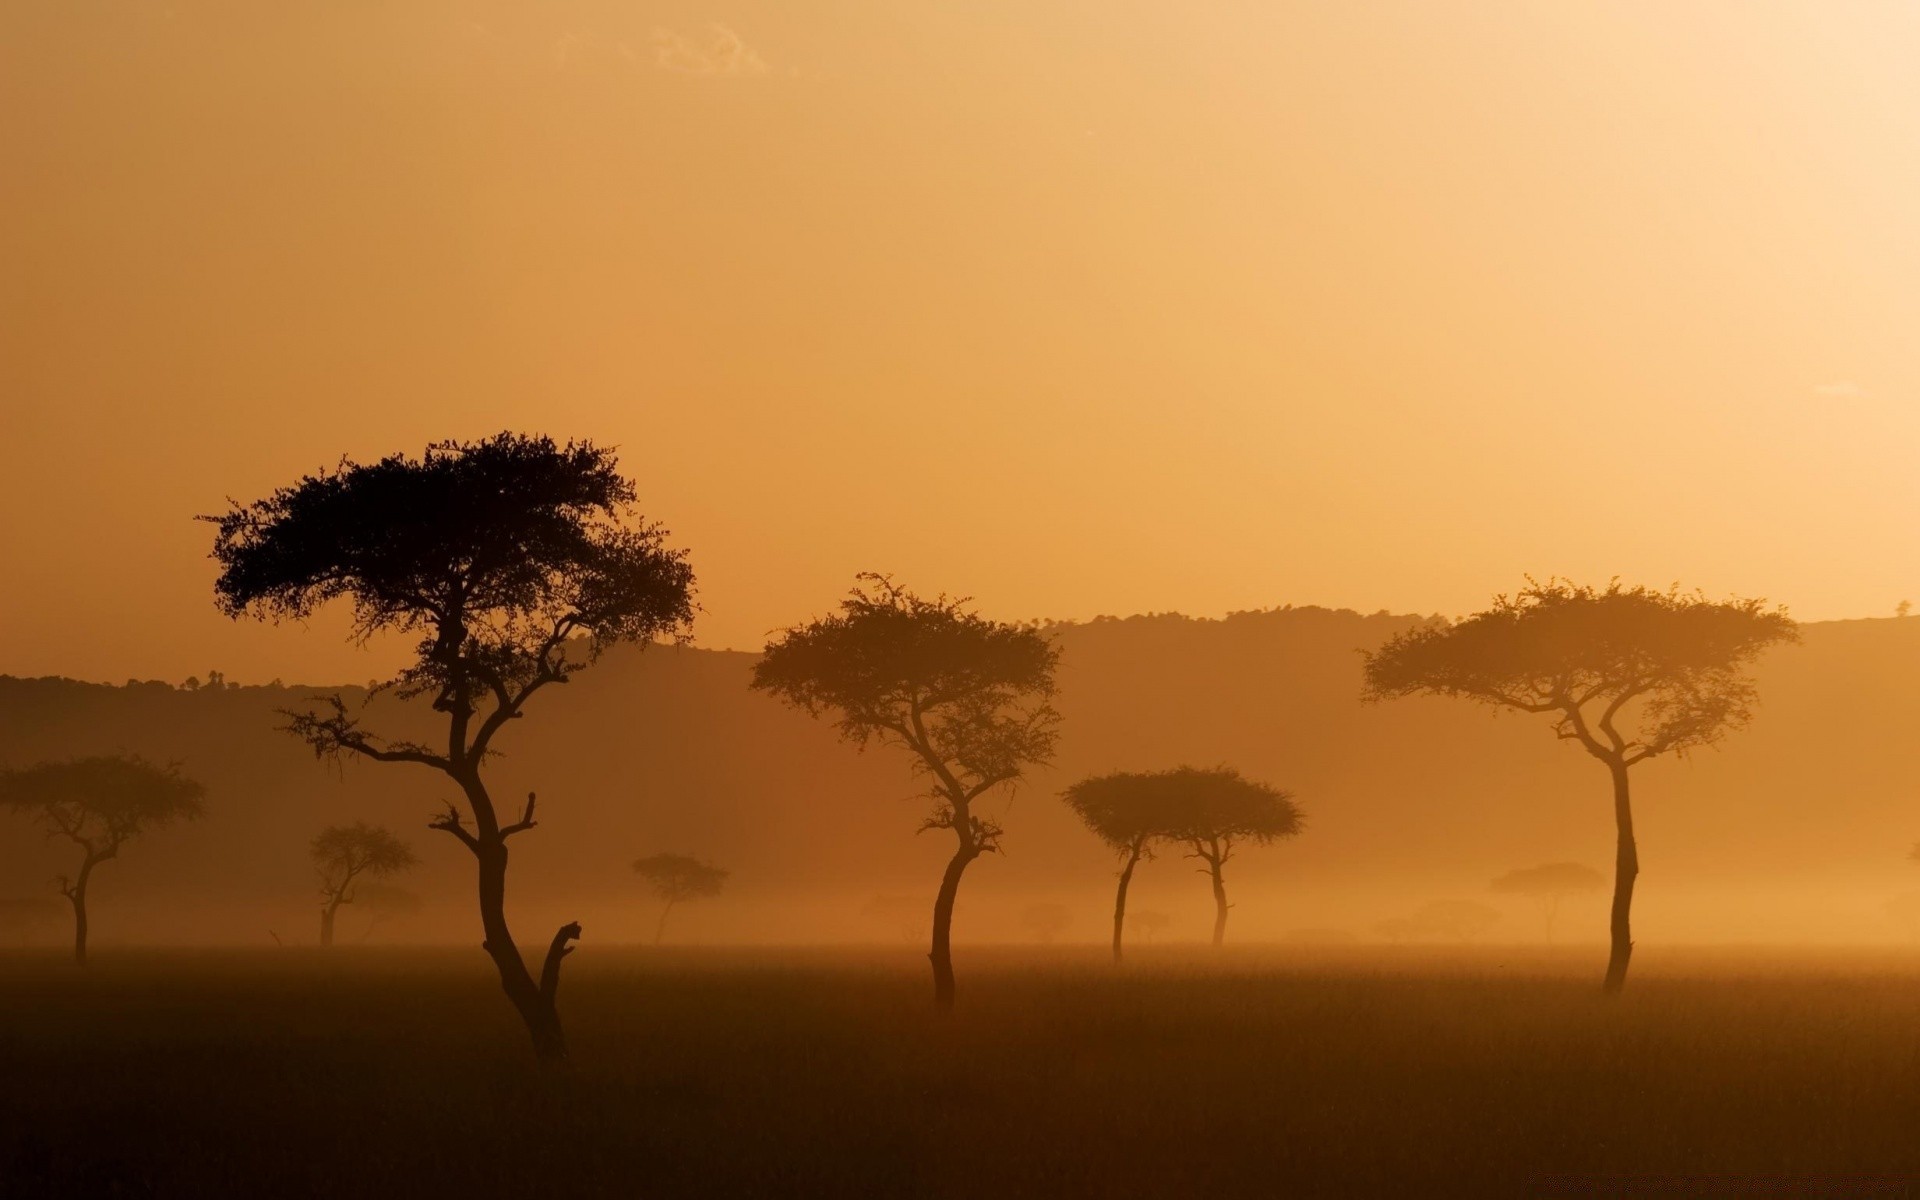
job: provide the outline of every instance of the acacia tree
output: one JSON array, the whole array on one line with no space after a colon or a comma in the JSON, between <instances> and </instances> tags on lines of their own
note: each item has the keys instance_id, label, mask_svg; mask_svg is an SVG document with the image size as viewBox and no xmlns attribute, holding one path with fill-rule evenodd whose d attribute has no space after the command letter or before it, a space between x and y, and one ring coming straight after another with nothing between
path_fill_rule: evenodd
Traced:
<instances>
[{"instance_id":1,"label":"acacia tree","mask_svg":"<svg viewBox=\"0 0 1920 1200\"><path fill-rule=\"evenodd\" d=\"M31 819L51 838L64 838L80 848L81 860L74 876L60 876L56 886L71 905L74 923L74 958L79 966L87 963L89 924L87 902L92 873L100 863L116 858L125 844L142 833L201 815L202 785L182 774L177 766L159 767L136 756L97 756L0 772L0 804Z\"/></svg>"},{"instance_id":2,"label":"acacia tree","mask_svg":"<svg viewBox=\"0 0 1920 1200\"><path fill-rule=\"evenodd\" d=\"M1234 853L1236 841L1263 845L1299 834L1303 824L1303 815L1288 792L1246 778L1232 768L1201 769L1182 767L1161 774L1161 785L1180 808L1168 835L1190 847L1188 856L1202 860L1201 872L1209 876L1216 908L1212 942L1216 947L1223 944L1230 906L1224 884L1224 866Z\"/></svg>"},{"instance_id":3,"label":"acacia tree","mask_svg":"<svg viewBox=\"0 0 1920 1200\"><path fill-rule=\"evenodd\" d=\"M1605 886L1605 878L1600 872L1580 864L1561 862L1510 871L1491 882L1491 890L1497 893L1520 895L1540 902L1544 910L1546 942L1551 943L1560 902L1568 895L1599 890Z\"/></svg>"},{"instance_id":4,"label":"acacia tree","mask_svg":"<svg viewBox=\"0 0 1920 1200\"><path fill-rule=\"evenodd\" d=\"M1128 893L1136 866L1143 860L1152 860L1152 842L1168 836L1187 814L1182 810L1176 772L1137 773L1121 772L1087 778L1066 789L1062 798L1091 830L1121 858L1113 912L1112 953L1115 963L1123 960L1123 937Z\"/></svg>"},{"instance_id":5,"label":"acacia tree","mask_svg":"<svg viewBox=\"0 0 1920 1200\"><path fill-rule=\"evenodd\" d=\"M562 960L581 931L573 922L554 934L537 978L520 955L504 912L509 839L536 826L533 794L517 819L498 811L483 774L497 737L544 687L565 683L610 645L684 636L692 617L692 575L683 552L667 546L665 531L634 513L634 490L611 452L587 443L503 433L478 442L432 443L418 459L397 454L365 466L348 462L216 517L217 603L228 615L299 621L336 598L350 603L359 640L388 632L416 638L412 663L374 690L406 699L426 697L443 728L431 744L370 731L337 693L307 711L288 711L288 729L327 759L346 756L429 768L453 781L465 801L429 824L465 846L476 862L483 945L541 1058L563 1058L567 1050L555 1002Z\"/></svg>"},{"instance_id":6,"label":"acacia tree","mask_svg":"<svg viewBox=\"0 0 1920 1200\"><path fill-rule=\"evenodd\" d=\"M1059 651L1033 628L988 620L968 610L964 599L918 597L882 575L862 574L836 614L784 630L756 665L751 684L817 717L833 716L843 737L863 748L875 739L910 753L915 771L928 779L933 810L921 828L951 830L957 842L935 898L930 955L938 1008L949 1009L955 996L950 944L952 913L963 872L975 858L998 849L1003 828L975 808L988 791L1017 783L1029 768L1051 760L1059 716L1050 704Z\"/></svg>"},{"instance_id":7,"label":"acacia tree","mask_svg":"<svg viewBox=\"0 0 1920 1200\"><path fill-rule=\"evenodd\" d=\"M650 883L654 891L665 903L656 927L654 942L657 946L663 938L668 916L677 903L718 896L731 872L690 856L671 853L659 853L636 860L633 869Z\"/></svg>"},{"instance_id":8,"label":"acacia tree","mask_svg":"<svg viewBox=\"0 0 1920 1200\"><path fill-rule=\"evenodd\" d=\"M363 877L377 879L389 877L414 865L417 860L410 846L386 828L357 822L350 826L329 826L313 839L310 850L320 885L321 905L320 943L324 947L333 946L336 913L342 905L352 903L358 898L354 884Z\"/></svg>"},{"instance_id":9,"label":"acacia tree","mask_svg":"<svg viewBox=\"0 0 1920 1200\"><path fill-rule=\"evenodd\" d=\"M1612 584L1603 590L1551 580L1496 599L1491 609L1452 624L1427 624L1398 635L1365 658L1365 698L1375 701L1424 693L1552 716L1557 737L1573 741L1606 767L1612 780L1617 837L1614 890L1610 920L1611 950L1603 988L1612 993L1623 988L1633 945L1629 917L1638 864L1629 787L1629 770L1647 759L1713 744L1748 721L1758 693L1746 670L1768 647L1797 640L1797 628L1783 611L1767 609L1761 599L1711 602L1700 596Z\"/></svg>"}]
</instances>

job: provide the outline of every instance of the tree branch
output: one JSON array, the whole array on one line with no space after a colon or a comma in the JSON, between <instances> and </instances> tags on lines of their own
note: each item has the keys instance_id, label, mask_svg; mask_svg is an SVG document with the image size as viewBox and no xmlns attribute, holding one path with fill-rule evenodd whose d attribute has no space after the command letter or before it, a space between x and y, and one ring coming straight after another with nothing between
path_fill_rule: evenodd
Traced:
<instances>
[{"instance_id":1,"label":"tree branch","mask_svg":"<svg viewBox=\"0 0 1920 1200\"><path fill-rule=\"evenodd\" d=\"M527 797L527 801L522 818L517 822L504 827L499 831L502 839L534 827L536 823L534 818L536 794L530 790Z\"/></svg>"},{"instance_id":2,"label":"tree branch","mask_svg":"<svg viewBox=\"0 0 1920 1200\"><path fill-rule=\"evenodd\" d=\"M550 1006L554 1001L559 983L560 968L563 958L572 952L569 942L579 939L582 931L578 922L570 922L559 929L553 937L543 965L540 983L540 992Z\"/></svg>"},{"instance_id":3,"label":"tree branch","mask_svg":"<svg viewBox=\"0 0 1920 1200\"><path fill-rule=\"evenodd\" d=\"M471 851L478 853L479 842L465 827L463 818L452 802L447 802L447 809L446 813L428 823L428 828L445 831L455 836Z\"/></svg>"}]
</instances>

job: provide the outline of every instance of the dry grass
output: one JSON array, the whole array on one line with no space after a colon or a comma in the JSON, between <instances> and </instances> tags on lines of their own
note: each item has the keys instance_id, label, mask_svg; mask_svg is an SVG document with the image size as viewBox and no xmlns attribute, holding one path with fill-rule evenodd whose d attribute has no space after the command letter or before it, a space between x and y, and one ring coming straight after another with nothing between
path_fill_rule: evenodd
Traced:
<instances>
[{"instance_id":1,"label":"dry grass","mask_svg":"<svg viewBox=\"0 0 1920 1200\"><path fill-rule=\"evenodd\" d=\"M959 1011L944 1021L930 1012L922 964L911 952L641 951L590 947L574 960L562 995L576 1061L558 1072L536 1069L478 950L227 953L108 951L84 976L49 955L0 958L0 1035L9 1083L0 1102L0 1179L14 1195L601 1196L722 1195L1509 1195L1568 1194L1901 1195L1920 1170L1920 963L1901 955L1788 955L1719 950L1643 951L1630 993L1613 1002L1597 995L1595 950L1146 950L1118 974L1091 948L966 951Z\"/></svg>"}]
</instances>

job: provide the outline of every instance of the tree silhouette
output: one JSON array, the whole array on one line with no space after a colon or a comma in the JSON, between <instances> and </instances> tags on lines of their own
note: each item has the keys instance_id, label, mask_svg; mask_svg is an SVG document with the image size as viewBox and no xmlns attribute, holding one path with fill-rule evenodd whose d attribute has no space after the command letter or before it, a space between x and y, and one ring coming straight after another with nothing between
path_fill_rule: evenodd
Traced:
<instances>
[{"instance_id":1,"label":"tree silhouette","mask_svg":"<svg viewBox=\"0 0 1920 1200\"><path fill-rule=\"evenodd\" d=\"M1231 768L1201 769L1182 767L1158 774L1158 784L1179 807L1168 836L1191 847L1188 855L1204 862L1201 872L1209 876L1216 908L1212 942L1216 947L1223 944L1229 911L1223 871L1238 842L1250 841L1261 846L1300 833L1303 816L1288 792L1246 778Z\"/></svg>"},{"instance_id":2,"label":"tree silhouette","mask_svg":"<svg viewBox=\"0 0 1920 1200\"><path fill-rule=\"evenodd\" d=\"M554 934L537 979L522 958L503 913L509 839L536 826L533 795L516 821L499 813L482 775L496 738L545 686L564 683L611 645L683 636L692 619L692 575L682 552L666 546L664 531L633 513L634 486L619 474L613 453L586 443L502 433L482 441L433 443L419 459L397 454L365 466L348 462L218 517L213 555L223 569L215 586L218 605L230 616L301 620L334 599L350 600L359 639L390 631L417 638L412 664L377 689L405 699L425 696L446 724L435 743L393 739L365 728L337 694L312 711L289 712L289 729L324 757L348 756L428 767L454 781L466 801L429 824L459 841L476 859L483 943L541 1058L564 1058L567 1049L556 1004L561 963L581 929L571 922Z\"/></svg>"},{"instance_id":3,"label":"tree silhouette","mask_svg":"<svg viewBox=\"0 0 1920 1200\"><path fill-rule=\"evenodd\" d=\"M79 847L82 857L75 875L57 880L58 891L70 901L74 922L74 959L81 966L87 962L89 924L87 902L92 873L100 863L116 858L124 845L144 832L200 816L203 787L173 766L158 767L136 756L97 756L0 772L0 805L27 816L51 838L64 838Z\"/></svg>"},{"instance_id":4,"label":"tree silhouette","mask_svg":"<svg viewBox=\"0 0 1920 1200\"><path fill-rule=\"evenodd\" d=\"M309 850L320 883L321 905L320 944L325 948L333 945L337 910L343 905L356 902L355 883L363 877L371 879L385 878L413 866L418 861L409 845L385 828L357 822L350 826L329 826L314 838Z\"/></svg>"},{"instance_id":5,"label":"tree silhouette","mask_svg":"<svg viewBox=\"0 0 1920 1200\"><path fill-rule=\"evenodd\" d=\"M928 777L934 809L921 828L952 830L957 847L943 874L933 909L931 957L937 1007L950 1009L955 994L950 945L952 911L963 872L976 857L997 850L1002 827L976 811L975 804L992 789L1017 783L1028 768L1051 760L1059 716L1051 706L1058 652L1046 637L1030 628L988 620L969 611L963 599L919 597L881 575L863 574L836 614L785 630L755 666L752 685L816 716L832 715L843 737L862 747L875 739L909 751L917 774Z\"/></svg>"},{"instance_id":6,"label":"tree silhouette","mask_svg":"<svg viewBox=\"0 0 1920 1200\"><path fill-rule=\"evenodd\" d=\"M1611 584L1600 590L1551 580L1530 585L1515 597L1498 596L1490 609L1456 623L1421 626L1396 636L1366 658L1366 699L1375 700L1421 694L1446 695L1553 717L1556 736L1575 742L1606 766L1612 779L1617 838L1610 958L1603 985L1611 993L1623 987L1632 950L1630 911L1638 865L1629 788L1629 770L1649 758L1710 745L1748 720L1757 692L1745 670L1767 647L1797 639L1797 627L1783 612L1766 610L1761 600L1710 601L1698 596Z\"/></svg>"},{"instance_id":7,"label":"tree silhouette","mask_svg":"<svg viewBox=\"0 0 1920 1200\"><path fill-rule=\"evenodd\" d=\"M1490 889L1497 893L1520 895L1539 901L1543 905L1545 920L1545 941L1552 942L1555 921L1560 903L1567 895L1598 890L1605 886L1605 878L1600 872L1580 864L1562 862L1514 870L1492 881Z\"/></svg>"},{"instance_id":8,"label":"tree silhouette","mask_svg":"<svg viewBox=\"0 0 1920 1200\"><path fill-rule=\"evenodd\" d=\"M1037 903L1028 906L1022 911L1021 922L1025 928L1044 944L1052 944L1057 938L1072 922L1071 913L1065 906L1057 903Z\"/></svg>"},{"instance_id":9,"label":"tree silhouette","mask_svg":"<svg viewBox=\"0 0 1920 1200\"><path fill-rule=\"evenodd\" d=\"M1126 923L1138 932L1142 939L1151 942L1156 935L1164 931L1172 921L1168 914L1153 910L1137 910L1127 914Z\"/></svg>"},{"instance_id":10,"label":"tree silhouette","mask_svg":"<svg viewBox=\"0 0 1920 1200\"><path fill-rule=\"evenodd\" d=\"M1153 858L1153 841L1170 836L1187 816L1179 773L1166 771L1152 773L1120 772L1086 778L1068 788L1062 797L1088 827L1121 858L1113 912L1112 953L1115 963L1122 961L1127 897L1137 863Z\"/></svg>"},{"instance_id":11,"label":"tree silhouette","mask_svg":"<svg viewBox=\"0 0 1920 1200\"><path fill-rule=\"evenodd\" d=\"M633 869L650 883L656 895L666 902L656 927L654 942L657 946L663 938L668 916L678 903L719 895L730 872L690 856L670 853L659 853L636 860Z\"/></svg>"}]
</instances>

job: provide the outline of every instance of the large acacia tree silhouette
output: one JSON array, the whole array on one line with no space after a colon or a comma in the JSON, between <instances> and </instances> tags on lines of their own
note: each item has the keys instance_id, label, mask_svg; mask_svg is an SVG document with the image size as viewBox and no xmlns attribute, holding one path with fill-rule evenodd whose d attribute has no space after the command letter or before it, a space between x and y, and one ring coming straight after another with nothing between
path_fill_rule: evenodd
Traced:
<instances>
[{"instance_id":1,"label":"large acacia tree silhouette","mask_svg":"<svg viewBox=\"0 0 1920 1200\"><path fill-rule=\"evenodd\" d=\"M975 858L998 849L1002 828L974 808L985 793L1020 780L1028 768L1051 760L1059 716L1050 704L1059 652L1044 635L1029 627L992 621L969 611L964 600L918 597L882 575L864 574L834 615L790 628L769 645L754 670L752 685L817 716L833 715L843 736L862 747L875 738L910 752L916 771L930 778L934 809L921 828L951 830L957 842L935 898L930 954L937 1007L951 1008L955 989L950 946L952 914L962 874Z\"/></svg>"},{"instance_id":2,"label":"large acacia tree silhouette","mask_svg":"<svg viewBox=\"0 0 1920 1200\"><path fill-rule=\"evenodd\" d=\"M412 664L378 688L404 699L427 697L445 725L437 744L393 739L365 728L339 695L322 698L317 709L288 712L289 729L322 756L346 755L431 768L453 781L466 801L430 824L460 842L476 858L483 943L541 1058L563 1058L567 1049L555 1002L562 960L581 931L575 922L553 936L537 979L520 954L503 913L509 839L535 826L534 795L516 820L502 819L482 773L496 738L542 688L565 682L612 644L684 636L692 618L692 574L683 552L667 547L665 531L634 513L635 492L610 451L585 443L505 433L481 441L433 443L418 459L396 454L366 466L347 462L217 517L213 556L223 568L214 588L222 611L272 620L302 619L336 598L351 603L359 639L390 631L417 638Z\"/></svg>"},{"instance_id":3,"label":"large acacia tree silhouette","mask_svg":"<svg viewBox=\"0 0 1920 1200\"><path fill-rule=\"evenodd\" d=\"M80 848L82 858L73 876L59 878L58 887L71 906L74 923L74 958L79 966L87 963L89 930L88 893L94 870L102 863L116 858L126 843L146 831L200 816L203 785L183 775L177 767L159 767L136 756L97 756L0 772L0 804L30 818L51 837L63 838Z\"/></svg>"},{"instance_id":4,"label":"large acacia tree silhouette","mask_svg":"<svg viewBox=\"0 0 1920 1200\"><path fill-rule=\"evenodd\" d=\"M1782 610L1768 610L1762 600L1709 601L1698 595L1611 584L1604 590L1551 580L1496 599L1491 608L1453 624L1425 625L1400 634L1365 658L1365 697L1371 701L1426 693L1552 716L1556 737L1574 742L1607 767L1612 783L1617 836L1614 892L1610 918L1611 954L1602 987L1613 993L1623 988L1633 947L1629 920L1638 864L1629 785L1629 769L1650 758L1709 745L1748 722L1757 694L1746 668L1769 647L1798 639L1797 627Z\"/></svg>"}]
</instances>

